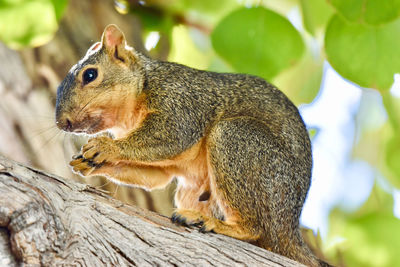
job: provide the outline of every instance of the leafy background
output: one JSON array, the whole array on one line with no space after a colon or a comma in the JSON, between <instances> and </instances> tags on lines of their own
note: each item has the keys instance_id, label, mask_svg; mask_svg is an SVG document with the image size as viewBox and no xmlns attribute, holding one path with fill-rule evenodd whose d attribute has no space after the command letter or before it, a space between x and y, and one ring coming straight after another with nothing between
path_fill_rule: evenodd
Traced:
<instances>
[{"instance_id":1,"label":"leafy background","mask_svg":"<svg viewBox=\"0 0 400 267\"><path fill-rule=\"evenodd\" d=\"M0 0L0 40L13 50L2 48L4 52L21 58L24 71L13 73L12 80L25 78L29 81L24 94L17 94L9 101L5 101L18 90L1 75L10 65L0 65L0 80L6 88L1 89L0 120L5 130L0 137L0 152L10 157L68 177L74 177L65 166L68 159L84 140L60 133L53 125L54 99L57 85L70 67L100 35L105 25L115 22L123 29L130 43L139 50L156 58L178 62L196 68L222 72L240 72L258 75L273 83L286 93L299 108L312 136L314 153L313 183L302 216L302 224L314 231L304 233L317 252L338 266L400 266L400 190L400 127L399 123L400 85L394 81L400 71L400 0L267 0L261 1L231 0L107 1L47 0ZM164 191L147 193L140 190L122 189L109 184L99 177L86 182L100 186L118 198L170 215L173 185ZM48 153L54 156L54 164L49 164ZM46 126L41 130L36 127L42 120Z\"/></svg>"}]
</instances>

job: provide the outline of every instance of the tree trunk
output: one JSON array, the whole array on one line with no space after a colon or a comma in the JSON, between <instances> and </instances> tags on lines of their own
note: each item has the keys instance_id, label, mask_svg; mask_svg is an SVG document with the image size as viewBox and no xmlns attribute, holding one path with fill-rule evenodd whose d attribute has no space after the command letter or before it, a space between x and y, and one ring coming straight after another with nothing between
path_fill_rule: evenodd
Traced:
<instances>
[{"instance_id":1,"label":"tree trunk","mask_svg":"<svg viewBox=\"0 0 400 267\"><path fill-rule=\"evenodd\" d=\"M172 224L167 217L136 207L127 205L90 186L48 174L20 164L0 156L0 266L15 265L22 263L28 265L39 265L123 266L180 266L184 265L205 266L300 266L296 262L247 243L224 236L210 233L202 234L196 229L186 228Z\"/></svg>"}]
</instances>

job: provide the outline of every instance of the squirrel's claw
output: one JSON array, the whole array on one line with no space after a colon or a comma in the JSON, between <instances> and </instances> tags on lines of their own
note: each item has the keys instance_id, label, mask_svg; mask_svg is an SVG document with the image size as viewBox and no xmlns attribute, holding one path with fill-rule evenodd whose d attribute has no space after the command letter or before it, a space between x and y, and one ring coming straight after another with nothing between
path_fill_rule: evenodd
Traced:
<instances>
[{"instance_id":1,"label":"squirrel's claw","mask_svg":"<svg viewBox=\"0 0 400 267\"><path fill-rule=\"evenodd\" d=\"M74 160L83 159L83 156L80 154L72 156L73 161Z\"/></svg>"},{"instance_id":2,"label":"squirrel's claw","mask_svg":"<svg viewBox=\"0 0 400 267\"><path fill-rule=\"evenodd\" d=\"M83 176L88 176L95 168L92 163L91 163L83 158L84 157L76 156L74 160L72 160L69 164L72 168L73 172Z\"/></svg>"},{"instance_id":3,"label":"squirrel's claw","mask_svg":"<svg viewBox=\"0 0 400 267\"><path fill-rule=\"evenodd\" d=\"M201 225L203 226L198 230L202 233L214 232L213 229L214 228L210 228L205 225Z\"/></svg>"},{"instance_id":4,"label":"squirrel's claw","mask_svg":"<svg viewBox=\"0 0 400 267\"><path fill-rule=\"evenodd\" d=\"M207 221L203 224L199 230L202 233L212 232L215 233L214 229L215 227L215 223L214 225L213 220L209 220Z\"/></svg>"},{"instance_id":5,"label":"squirrel's claw","mask_svg":"<svg viewBox=\"0 0 400 267\"><path fill-rule=\"evenodd\" d=\"M177 210L172 214L171 219L172 222L185 226L200 226L199 231L203 233L210 232L214 232L215 224L215 219L208 217L197 211L191 210Z\"/></svg>"},{"instance_id":6,"label":"squirrel's claw","mask_svg":"<svg viewBox=\"0 0 400 267\"><path fill-rule=\"evenodd\" d=\"M185 218L176 213L173 213L171 217L171 221L174 223L186 226L190 226L187 223Z\"/></svg>"},{"instance_id":7,"label":"squirrel's claw","mask_svg":"<svg viewBox=\"0 0 400 267\"><path fill-rule=\"evenodd\" d=\"M98 137L89 140L87 144L82 147L81 154L74 156L72 161L70 162L73 172L83 176L95 175L95 173L101 173L99 169L106 163L110 163L112 164L116 163L116 159L118 154L117 151L118 151L112 139L105 137Z\"/></svg>"},{"instance_id":8,"label":"squirrel's claw","mask_svg":"<svg viewBox=\"0 0 400 267\"><path fill-rule=\"evenodd\" d=\"M77 156L73 156L73 160L68 164L72 167L73 172L78 174L82 176L87 176L91 175L94 170L98 169L103 165L102 163L98 164L94 163L92 160L88 160L86 159L81 155L75 155Z\"/></svg>"},{"instance_id":9,"label":"squirrel's claw","mask_svg":"<svg viewBox=\"0 0 400 267\"><path fill-rule=\"evenodd\" d=\"M98 137L89 140L87 144L83 146L82 151L82 157L95 165L103 164L105 162L114 163L116 160L118 154L117 149L112 139L107 137Z\"/></svg>"},{"instance_id":10,"label":"squirrel's claw","mask_svg":"<svg viewBox=\"0 0 400 267\"><path fill-rule=\"evenodd\" d=\"M199 226L203 225L204 221L204 216L200 213L196 211L186 210L178 210L172 214L171 219L172 222L178 224L185 226Z\"/></svg>"},{"instance_id":11,"label":"squirrel's claw","mask_svg":"<svg viewBox=\"0 0 400 267\"><path fill-rule=\"evenodd\" d=\"M90 161L95 164L99 164L106 160L105 153L100 152L96 147L93 147L89 146L89 148L85 145L82 150L83 157L85 160Z\"/></svg>"}]
</instances>

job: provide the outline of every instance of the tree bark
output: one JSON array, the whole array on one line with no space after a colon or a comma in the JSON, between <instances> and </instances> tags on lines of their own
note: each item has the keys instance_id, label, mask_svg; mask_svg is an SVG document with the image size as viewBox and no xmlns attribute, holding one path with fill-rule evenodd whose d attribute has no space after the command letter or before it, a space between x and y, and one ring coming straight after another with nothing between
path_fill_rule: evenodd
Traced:
<instances>
[{"instance_id":1,"label":"tree bark","mask_svg":"<svg viewBox=\"0 0 400 267\"><path fill-rule=\"evenodd\" d=\"M171 223L169 218L137 207L127 205L90 186L49 174L20 164L0 156L0 266L11 266L22 263L28 266L42 265L47 266L79 265L84 266L238 266L300 266L296 262L247 243L224 236L211 233L204 234L195 229L178 226Z\"/></svg>"}]
</instances>

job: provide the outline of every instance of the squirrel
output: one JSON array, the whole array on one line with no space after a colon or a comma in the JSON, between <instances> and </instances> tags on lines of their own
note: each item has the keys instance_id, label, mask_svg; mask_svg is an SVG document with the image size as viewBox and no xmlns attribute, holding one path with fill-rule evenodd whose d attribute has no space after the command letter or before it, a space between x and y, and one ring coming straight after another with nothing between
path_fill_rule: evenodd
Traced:
<instances>
[{"instance_id":1,"label":"squirrel","mask_svg":"<svg viewBox=\"0 0 400 267\"><path fill-rule=\"evenodd\" d=\"M202 232L214 232L249 242L309 266L320 266L325 264L314 256L303 240L299 228L299 217L310 185L312 164L311 146L308 132L296 106L278 89L261 78L245 74L218 73L194 69L180 64L152 59L127 45L124 35L116 25L109 25L104 30L101 41L92 45L83 59L73 66L57 89L56 110L56 125L64 131L92 136L70 163L74 172L82 176L103 175L115 183L139 187L149 190L166 187L175 177L178 184L174 198L176 209L171 218L173 222L188 226L199 225ZM107 131L108 136L99 134Z\"/></svg>"}]
</instances>

